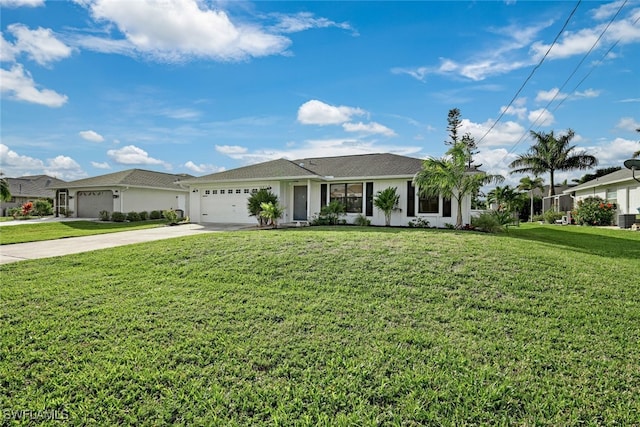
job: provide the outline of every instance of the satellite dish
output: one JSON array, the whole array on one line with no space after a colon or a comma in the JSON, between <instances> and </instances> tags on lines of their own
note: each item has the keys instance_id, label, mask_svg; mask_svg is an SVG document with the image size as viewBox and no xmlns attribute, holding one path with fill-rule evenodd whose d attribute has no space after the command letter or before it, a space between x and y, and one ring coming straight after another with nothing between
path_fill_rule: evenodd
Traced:
<instances>
[{"instance_id":1,"label":"satellite dish","mask_svg":"<svg viewBox=\"0 0 640 427\"><path fill-rule=\"evenodd\" d=\"M632 175L633 179L639 182L640 182L640 177L636 178L635 173L636 170L640 170L640 159L629 159L624 161L624 166L632 171Z\"/></svg>"}]
</instances>

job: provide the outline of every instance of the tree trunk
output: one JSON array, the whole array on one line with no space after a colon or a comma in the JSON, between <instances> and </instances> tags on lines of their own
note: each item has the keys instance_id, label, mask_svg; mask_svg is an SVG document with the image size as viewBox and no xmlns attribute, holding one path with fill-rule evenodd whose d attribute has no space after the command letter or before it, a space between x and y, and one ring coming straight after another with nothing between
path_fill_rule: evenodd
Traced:
<instances>
[{"instance_id":1,"label":"tree trunk","mask_svg":"<svg viewBox=\"0 0 640 427\"><path fill-rule=\"evenodd\" d=\"M386 213L385 216L385 226L389 227L390 225L391 219L391 215L390 213Z\"/></svg>"},{"instance_id":2,"label":"tree trunk","mask_svg":"<svg viewBox=\"0 0 640 427\"><path fill-rule=\"evenodd\" d=\"M531 198L530 211L530 222L533 222L534 210L534 199L533 190L531 190L530 194Z\"/></svg>"},{"instance_id":3,"label":"tree trunk","mask_svg":"<svg viewBox=\"0 0 640 427\"><path fill-rule=\"evenodd\" d=\"M550 185L549 189L548 196L554 196L555 194L555 189L554 174L554 170L551 170L550 173Z\"/></svg>"}]
</instances>

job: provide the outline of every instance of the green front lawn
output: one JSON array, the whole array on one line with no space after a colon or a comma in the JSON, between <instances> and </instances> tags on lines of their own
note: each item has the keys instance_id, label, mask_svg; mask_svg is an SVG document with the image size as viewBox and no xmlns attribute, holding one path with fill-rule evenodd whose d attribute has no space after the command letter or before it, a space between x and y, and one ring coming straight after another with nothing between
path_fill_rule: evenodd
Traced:
<instances>
[{"instance_id":1,"label":"green front lawn","mask_svg":"<svg viewBox=\"0 0 640 427\"><path fill-rule=\"evenodd\" d=\"M8 410L59 411L74 425L558 425L633 425L639 421L640 397L640 233L572 227L525 226L500 235L450 231L367 228L314 228L208 234L1 266L0 331L0 406Z\"/></svg>"},{"instance_id":2,"label":"green front lawn","mask_svg":"<svg viewBox=\"0 0 640 427\"><path fill-rule=\"evenodd\" d=\"M40 241L100 234L158 227L166 224L166 220L158 220L135 222L126 222L118 223L108 222L86 221L78 220L80 221L59 222L55 222L35 224L25 224L6 226L0 227L0 245L9 244Z\"/></svg>"}]
</instances>

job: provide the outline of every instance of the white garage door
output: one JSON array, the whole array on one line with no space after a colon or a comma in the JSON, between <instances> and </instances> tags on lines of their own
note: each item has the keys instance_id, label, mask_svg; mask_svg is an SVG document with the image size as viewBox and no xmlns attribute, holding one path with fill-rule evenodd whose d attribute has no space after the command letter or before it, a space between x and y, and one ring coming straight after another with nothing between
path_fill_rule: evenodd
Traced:
<instances>
[{"instance_id":1,"label":"white garage door","mask_svg":"<svg viewBox=\"0 0 640 427\"><path fill-rule=\"evenodd\" d=\"M215 223L252 223L256 221L255 218L249 216L247 209L247 201L252 189L246 188L229 187L227 188L215 188L201 189L201 221Z\"/></svg>"},{"instance_id":2,"label":"white garage door","mask_svg":"<svg viewBox=\"0 0 640 427\"><path fill-rule=\"evenodd\" d=\"M85 218L99 218L99 212L104 210L111 213L113 210L113 195L111 190L103 190L99 191L79 191L76 195L76 208L78 217Z\"/></svg>"}]
</instances>

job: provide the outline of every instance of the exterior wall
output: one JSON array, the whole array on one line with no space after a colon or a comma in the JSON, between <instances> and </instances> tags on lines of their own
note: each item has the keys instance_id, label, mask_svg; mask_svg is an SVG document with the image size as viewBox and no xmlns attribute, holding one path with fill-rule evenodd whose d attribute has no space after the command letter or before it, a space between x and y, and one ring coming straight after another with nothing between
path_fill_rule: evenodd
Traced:
<instances>
[{"instance_id":1,"label":"exterior wall","mask_svg":"<svg viewBox=\"0 0 640 427\"><path fill-rule=\"evenodd\" d=\"M178 196L183 195L184 205L183 209L187 216L189 200L189 194L185 191L178 191L154 189L131 188L111 187L94 187L96 188L85 189L81 188L69 190L69 196L68 200L69 210L73 211L72 216L77 217L77 193L80 191L111 191L119 197L113 199L113 204L111 212L124 212L122 213L159 210L178 209Z\"/></svg>"},{"instance_id":2,"label":"exterior wall","mask_svg":"<svg viewBox=\"0 0 640 427\"><path fill-rule=\"evenodd\" d=\"M640 183L632 180L623 182L576 191L575 196L576 203L580 200L593 196L597 196L607 200L608 191L616 190L617 196L615 202L618 208L617 214L636 214L640 213L638 210L640 207Z\"/></svg>"}]
</instances>

